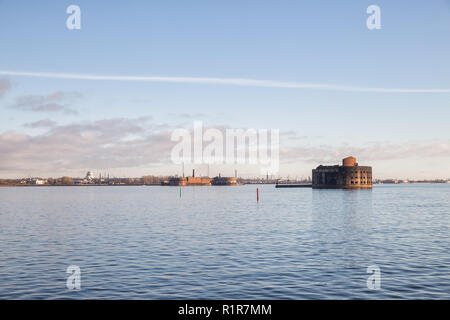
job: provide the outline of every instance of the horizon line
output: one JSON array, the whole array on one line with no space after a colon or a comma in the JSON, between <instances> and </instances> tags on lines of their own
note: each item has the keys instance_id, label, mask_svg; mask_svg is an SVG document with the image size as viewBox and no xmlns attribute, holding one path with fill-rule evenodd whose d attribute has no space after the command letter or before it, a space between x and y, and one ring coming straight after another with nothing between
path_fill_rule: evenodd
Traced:
<instances>
[{"instance_id":1,"label":"horizon line","mask_svg":"<svg viewBox=\"0 0 450 320\"><path fill-rule=\"evenodd\" d=\"M332 91L355 92L390 93L450 93L450 89L437 89L433 88L429 89L382 88L378 87L365 87L342 85L319 83L310 83L266 80L262 80L243 78L227 78L205 77L191 77L145 76L128 76L106 75L79 74L69 73L35 72L25 72L0 70L0 75L9 76L16 76L60 79L77 80L117 81L159 82L160 83L177 83L198 84L221 85L247 86L256 87L284 88L305 89L321 90Z\"/></svg>"}]
</instances>

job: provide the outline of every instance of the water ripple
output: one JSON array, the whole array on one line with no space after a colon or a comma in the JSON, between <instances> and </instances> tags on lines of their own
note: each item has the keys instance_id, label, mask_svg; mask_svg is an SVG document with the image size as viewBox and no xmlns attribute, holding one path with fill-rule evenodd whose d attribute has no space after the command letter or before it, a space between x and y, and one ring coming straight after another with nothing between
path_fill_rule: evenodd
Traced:
<instances>
[{"instance_id":1,"label":"water ripple","mask_svg":"<svg viewBox=\"0 0 450 320\"><path fill-rule=\"evenodd\" d=\"M450 185L385 185L369 190L348 191L344 190L276 189L272 186L260 186L261 202L255 203L255 186L184 188L181 200L177 187L132 187L0 188L0 299L342 299L450 299L449 241ZM66 288L67 268L70 264L81 267L81 291L71 291ZM366 285L367 278L366 267L376 264L381 270L381 290L369 290Z\"/></svg>"}]
</instances>

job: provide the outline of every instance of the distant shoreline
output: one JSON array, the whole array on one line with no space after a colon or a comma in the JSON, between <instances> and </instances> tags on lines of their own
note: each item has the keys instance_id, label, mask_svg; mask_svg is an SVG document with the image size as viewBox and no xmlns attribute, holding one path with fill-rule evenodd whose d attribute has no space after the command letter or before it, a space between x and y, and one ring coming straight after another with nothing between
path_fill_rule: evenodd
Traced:
<instances>
[{"instance_id":1,"label":"distant shoreline","mask_svg":"<svg viewBox=\"0 0 450 320\"><path fill-rule=\"evenodd\" d=\"M163 186L160 184L80 184L58 185L42 185L22 184L17 184L13 185L0 185L0 187L74 187L72 186L79 187L103 187L107 186L108 187L129 186ZM207 186L205 185L197 185L175 186L171 186L168 185L163 187L176 187ZM267 183L267 185L275 185L275 183ZM216 185L219 186L228 186L226 185ZM238 185L242 185L244 184L240 184Z\"/></svg>"},{"instance_id":2,"label":"distant shoreline","mask_svg":"<svg viewBox=\"0 0 450 320\"><path fill-rule=\"evenodd\" d=\"M111 186L111 187L118 186L162 186L159 184L76 184L58 185L40 184L42 185L24 184L14 184L10 185L0 185L0 187L72 187L74 186L79 187L86 186L90 187Z\"/></svg>"},{"instance_id":3,"label":"distant shoreline","mask_svg":"<svg viewBox=\"0 0 450 320\"><path fill-rule=\"evenodd\" d=\"M159 184L72 184L60 185L38 184L39 185L33 184L13 184L9 185L5 184L1 184L0 187L106 187L117 187L124 186L128 187L132 186L164 186ZM445 184L443 185L450 184L447 182L412 182L408 183L374 183L373 186L380 185L399 185L430 184ZM241 185L277 185L276 183L247 183L245 184L238 184ZM166 187L185 187L196 186L198 185L177 186L163 185ZM285 186L288 188L289 184L277 184L283 187ZM197 186L202 186L201 184Z\"/></svg>"}]
</instances>

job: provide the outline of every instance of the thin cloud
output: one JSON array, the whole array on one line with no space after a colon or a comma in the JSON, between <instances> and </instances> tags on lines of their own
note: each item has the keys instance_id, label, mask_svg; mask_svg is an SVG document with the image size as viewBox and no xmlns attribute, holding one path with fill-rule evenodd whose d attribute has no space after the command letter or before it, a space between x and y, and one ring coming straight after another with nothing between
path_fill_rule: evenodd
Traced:
<instances>
[{"instance_id":1,"label":"thin cloud","mask_svg":"<svg viewBox=\"0 0 450 320\"><path fill-rule=\"evenodd\" d=\"M450 89L446 88L439 89L433 88L427 89L419 88L415 89L399 88L364 87L330 84L291 82L264 80L260 80L241 78L221 78L199 77L173 77L151 76L126 76L104 75L77 74L65 73L29 72L21 72L0 70L0 75L33 77L46 78L85 80L120 81L135 81L150 82L173 83L201 84L247 86L256 87L287 88L321 90L332 91L361 92L384 93L450 93Z\"/></svg>"},{"instance_id":2,"label":"thin cloud","mask_svg":"<svg viewBox=\"0 0 450 320\"><path fill-rule=\"evenodd\" d=\"M335 146L329 145L307 146L285 147L280 147L280 160L293 163L299 161L314 163L331 164L335 163L336 159L342 159L349 155L357 155L362 162L381 161L417 158L450 158L450 140L444 140L440 141L435 141L425 142L413 141L401 144L385 143L369 143L362 147L343 144L345 145Z\"/></svg>"},{"instance_id":3,"label":"thin cloud","mask_svg":"<svg viewBox=\"0 0 450 320\"><path fill-rule=\"evenodd\" d=\"M40 127L45 128L44 132L34 135L12 131L0 132L0 153L2 157L0 164L0 174L5 176L13 172L20 172L24 174L28 172L53 172L62 175L73 170L83 171L89 168L138 168L142 169L150 166L169 167L173 164L170 158L171 151L176 142L171 140L172 129L163 128L158 124L153 122L149 116L139 118L117 118L80 122L63 125L54 124L51 120L43 120L28 124L29 127ZM420 141L396 144L382 142L368 143L363 146L354 146L345 144L337 145L301 145L291 146L281 143L280 152L280 160L282 164L297 164L307 163L311 168L319 164L334 164L345 156L352 155L357 156L360 163L373 163L377 161L403 160L414 161L418 159L450 159L450 140L440 140L438 141ZM224 133L228 126L214 126ZM293 136L294 132L287 132L287 136Z\"/></svg>"},{"instance_id":4,"label":"thin cloud","mask_svg":"<svg viewBox=\"0 0 450 320\"><path fill-rule=\"evenodd\" d=\"M0 97L1 97L11 88L11 84L9 80L5 79L0 79Z\"/></svg>"},{"instance_id":5,"label":"thin cloud","mask_svg":"<svg viewBox=\"0 0 450 320\"><path fill-rule=\"evenodd\" d=\"M34 122L28 123L26 123L22 126L29 128L48 128L56 126L56 122L52 120L48 119L42 119L44 120L39 120Z\"/></svg>"},{"instance_id":6,"label":"thin cloud","mask_svg":"<svg viewBox=\"0 0 450 320\"><path fill-rule=\"evenodd\" d=\"M27 111L42 112L63 112L67 114L77 114L77 112L69 107L66 101L71 99L75 96L78 96L78 94L69 94L60 91L53 93L46 96L40 95L27 95L17 98L16 102L10 108Z\"/></svg>"},{"instance_id":7,"label":"thin cloud","mask_svg":"<svg viewBox=\"0 0 450 320\"><path fill-rule=\"evenodd\" d=\"M41 134L35 135L26 134L14 131L7 131L0 134L0 154L2 154L2 160L0 164L0 173L17 172L37 172L50 171L62 173L75 169L100 168L104 167L113 168L138 167L145 165L169 161L170 151L174 143L170 140L171 131L160 131L150 122L149 117L133 118L116 118L82 122L65 125L54 125L46 120L28 125L33 126L38 126L48 125L47 130Z\"/></svg>"}]
</instances>

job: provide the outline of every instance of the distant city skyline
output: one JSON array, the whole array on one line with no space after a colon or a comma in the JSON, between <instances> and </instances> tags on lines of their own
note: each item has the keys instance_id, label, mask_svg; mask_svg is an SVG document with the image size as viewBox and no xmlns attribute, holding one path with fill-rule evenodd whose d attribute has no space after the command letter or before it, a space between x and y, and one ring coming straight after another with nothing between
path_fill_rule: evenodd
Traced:
<instances>
[{"instance_id":1,"label":"distant city skyline","mask_svg":"<svg viewBox=\"0 0 450 320\"><path fill-rule=\"evenodd\" d=\"M83 176L88 170L132 177L180 174L181 166L171 163L170 152L175 143L170 140L171 133L178 128L192 129L194 121L203 121L208 128L280 129L280 176L308 177L317 165L339 164L343 157L354 155L360 164L372 166L374 179L446 179L450 177L450 128L448 124L450 89L450 1L364 1L339 3L335 1L313 2L286 1L274 2L239 1L151 2L137 1L116 3L83 1L0 2L0 40L4 49L0 51L0 178ZM211 173L233 176L236 169L244 176L261 176L258 165L211 165ZM381 7L381 30L368 30L366 26L366 8L373 3ZM66 8L72 4L81 7L81 30L68 30Z\"/></svg>"}]
</instances>

